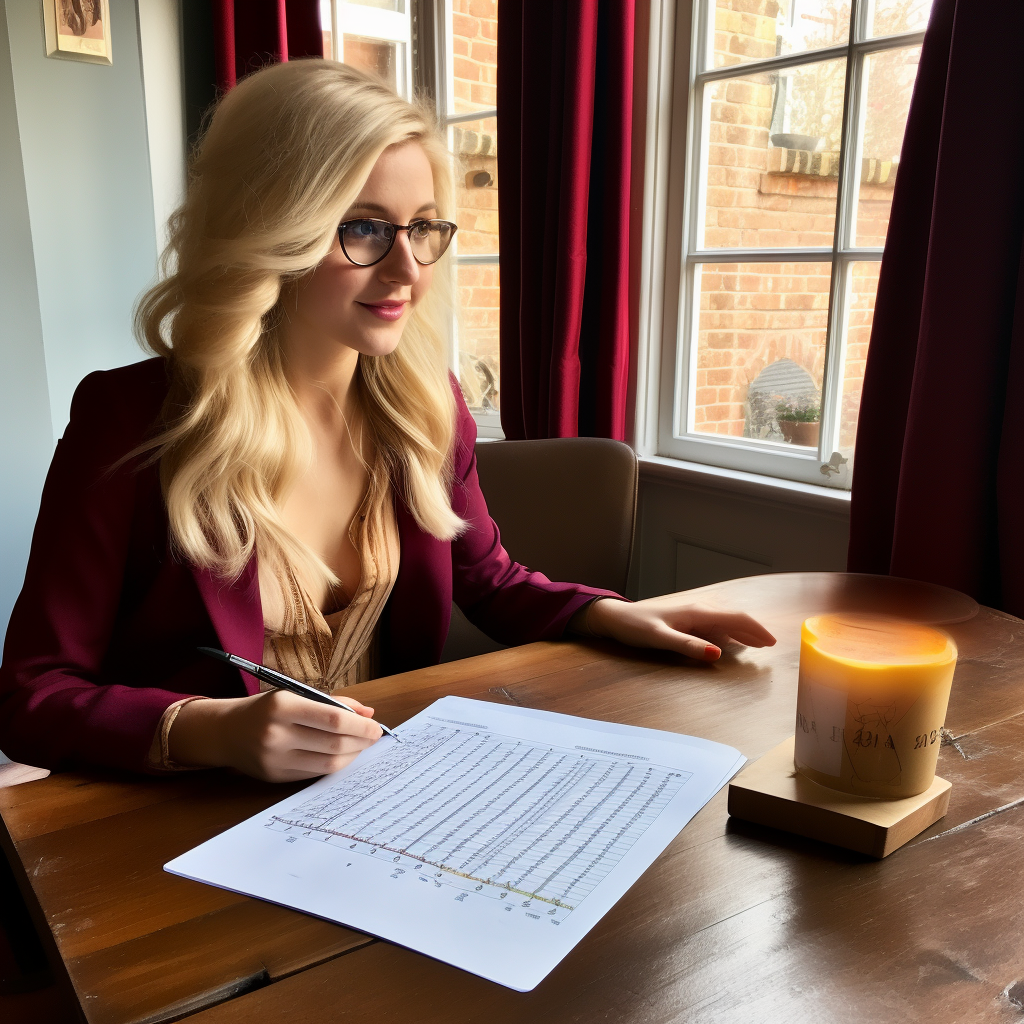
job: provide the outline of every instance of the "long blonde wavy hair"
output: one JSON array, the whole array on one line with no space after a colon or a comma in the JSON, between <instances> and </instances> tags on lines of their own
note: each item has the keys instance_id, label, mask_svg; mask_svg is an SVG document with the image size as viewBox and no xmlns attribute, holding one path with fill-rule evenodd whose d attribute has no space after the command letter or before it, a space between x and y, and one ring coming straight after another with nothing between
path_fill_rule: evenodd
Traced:
<instances>
[{"instance_id":1,"label":"long blonde wavy hair","mask_svg":"<svg viewBox=\"0 0 1024 1024\"><path fill-rule=\"evenodd\" d=\"M439 217L451 217L453 192L445 144L430 111L401 99L378 80L334 61L315 59L278 64L247 77L220 101L192 164L186 200L170 220L170 241L163 255L164 279L143 296L136 311L136 332L144 346L167 360L171 381L159 433L143 447L159 465L173 548L194 563L235 579L258 547L261 561L293 566L312 582L338 583L330 568L284 526L278 509L290 486L313 457L312 441L288 382L278 334L283 288L316 266L331 249L336 230L382 152L389 146L415 140L422 146L432 167ZM453 302L450 262L442 259L435 267L432 288L413 309L399 345L390 355L359 358L356 380L363 413L384 471L399 490L420 528L440 539L453 539L465 525L449 504L450 452L454 437L454 402L446 367L446 326Z\"/></svg>"}]
</instances>

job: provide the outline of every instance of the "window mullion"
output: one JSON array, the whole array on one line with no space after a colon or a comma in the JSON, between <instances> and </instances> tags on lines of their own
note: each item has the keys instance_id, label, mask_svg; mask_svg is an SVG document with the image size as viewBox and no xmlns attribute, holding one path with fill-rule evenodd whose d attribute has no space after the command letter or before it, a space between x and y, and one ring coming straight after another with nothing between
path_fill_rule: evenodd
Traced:
<instances>
[{"instance_id":1,"label":"window mullion","mask_svg":"<svg viewBox=\"0 0 1024 1024\"><path fill-rule=\"evenodd\" d=\"M856 221L856 191L859 184L859 142L863 122L860 86L864 56L855 49L855 42L862 19L862 2L854 0L851 13L844 97L844 109L837 188L837 202L832 271L821 403L821 433L819 439L819 454L823 462L827 461L837 445L841 412L840 391L844 360L843 329L848 288L848 266L838 255L852 244Z\"/></svg>"},{"instance_id":2,"label":"window mullion","mask_svg":"<svg viewBox=\"0 0 1024 1024\"><path fill-rule=\"evenodd\" d=\"M823 463L828 461L832 453L838 449L839 430L841 415L840 393L845 359L845 333L844 329L847 299L849 294L848 279L850 262L838 258L833 261L830 294L826 349L826 359L823 377L819 447L819 456Z\"/></svg>"},{"instance_id":3,"label":"window mullion","mask_svg":"<svg viewBox=\"0 0 1024 1024\"><path fill-rule=\"evenodd\" d=\"M681 307L684 316L685 344L681 346L677 357L676 378L679 382L677 405L673 418L675 429L681 435L693 433L696 404L696 374L698 355L699 316L700 302L700 265L686 260L683 273L685 293Z\"/></svg>"},{"instance_id":4,"label":"window mullion","mask_svg":"<svg viewBox=\"0 0 1024 1024\"><path fill-rule=\"evenodd\" d=\"M851 12L851 40L847 48L847 61L844 88L844 107L837 186L837 203L835 233L833 247L836 252L848 247L852 238L851 224L852 204L850 200L851 184L855 184L859 176L856 171L857 138L860 126L860 102L856 90L860 77L860 67L863 57L855 52L852 40L859 5L855 0Z\"/></svg>"},{"instance_id":5,"label":"window mullion","mask_svg":"<svg viewBox=\"0 0 1024 1024\"><path fill-rule=\"evenodd\" d=\"M497 108L488 108L475 111L471 111L457 114L453 114L446 117L446 126L449 127L463 123L486 119L497 116Z\"/></svg>"},{"instance_id":6,"label":"window mullion","mask_svg":"<svg viewBox=\"0 0 1024 1024\"><path fill-rule=\"evenodd\" d=\"M738 262L749 263L764 262L768 263L789 262L829 262L835 251L834 247L807 248L766 248L748 249L735 247L718 249L700 249L690 252L687 257L693 263L721 263Z\"/></svg>"},{"instance_id":7,"label":"window mullion","mask_svg":"<svg viewBox=\"0 0 1024 1024\"><path fill-rule=\"evenodd\" d=\"M851 39L856 43L866 40L869 34L869 27L873 21L876 0L859 0L852 25Z\"/></svg>"},{"instance_id":8,"label":"window mullion","mask_svg":"<svg viewBox=\"0 0 1024 1024\"><path fill-rule=\"evenodd\" d=\"M699 81L704 84L734 77L744 77L775 72L781 70L829 61L846 57L849 49L849 42L836 45L808 50L800 50L782 55L708 69L698 75Z\"/></svg>"},{"instance_id":9,"label":"window mullion","mask_svg":"<svg viewBox=\"0 0 1024 1024\"><path fill-rule=\"evenodd\" d=\"M713 51L714 14L706 0L696 0L696 38L691 40L689 68L687 134L685 149L687 163L683 196L683 231L679 289L677 300L677 316L682 319L682 330L677 329L671 380L675 382L672 388L670 435L689 434L694 413L695 383L694 369L697 356L697 278L699 267L688 257L703 241L703 215L707 183L702 156L708 145L709 120L704 85L699 82L699 73L706 68Z\"/></svg>"},{"instance_id":10,"label":"window mullion","mask_svg":"<svg viewBox=\"0 0 1024 1024\"><path fill-rule=\"evenodd\" d=\"M838 254L850 245L856 216L853 205L853 192L860 176L857 172L857 141L860 125L858 84L860 79L860 64L863 58L854 48L861 5L858 0L854 0L850 13L850 26L843 100L843 131L840 144L839 175L836 192L836 232L833 244L833 269L828 295L828 318L825 336L825 364L821 384L821 431L818 441L818 453L823 463L834 450L838 434L840 410L839 387L843 371L843 317L846 304L846 268Z\"/></svg>"},{"instance_id":11,"label":"window mullion","mask_svg":"<svg viewBox=\"0 0 1024 1024\"><path fill-rule=\"evenodd\" d=\"M443 77L439 77L439 68L440 62L438 57L437 24L432 0L412 0L411 15L411 25L412 45L410 49L413 60L412 79L415 93L429 98L437 110L438 85L440 81L443 88Z\"/></svg>"},{"instance_id":12,"label":"window mullion","mask_svg":"<svg viewBox=\"0 0 1024 1024\"><path fill-rule=\"evenodd\" d=\"M340 14L340 10L343 0L330 0L331 13L332 45L332 59L340 62L343 61L343 36L341 26L342 22Z\"/></svg>"},{"instance_id":13,"label":"window mullion","mask_svg":"<svg viewBox=\"0 0 1024 1024\"><path fill-rule=\"evenodd\" d=\"M693 140L689 147L691 159L687 181L695 183L695 188L687 190L688 222L684 242L685 252L689 254L704 246L707 176L704 155L710 144L710 104L706 96L706 85L698 84L690 91L694 98L690 122L692 126Z\"/></svg>"},{"instance_id":14,"label":"window mullion","mask_svg":"<svg viewBox=\"0 0 1024 1024\"><path fill-rule=\"evenodd\" d=\"M456 262L460 265L500 265L499 253L493 254L472 254L456 255Z\"/></svg>"},{"instance_id":15,"label":"window mullion","mask_svg":"<svg viewBox=\"0 0 1024 1024\"><path fill-rule=\"evenodd\" d=\"M860 41L852 44L854 50L859 53L877 53L892 49L897 49L920 45L923 41L925 33L921 31L917 31L873 38Z\"/></svg>"},{"instance_id":16,"label":"window mullion","mask_svg":"<svg viewBox=\"0 0 1024 1024\"><path fill-rule=\"evenodd\" d=\"M709 3L705 0L695 0L697 7L696 18L697 22L694 43L691 49L691 57L690 66L697 75L710 69L714 50L714 35L715 15L713 7L714 0ZM692 92L693 81L689 85Z\"/></svg>"},{"instance_id":17,"label":"window mullion","mask_svg":"<svg viewBox=\"0 0 1024 1024\"><path fill-rule=\"evenodd\" d=\"M881 261L884 253L884 249L875 247L860 247L852 246L838 251L838 257L842 259L865 262L877 261Z\"/></svg>"},{"instance_id":18,"label":"window mullion","mask_svg":"<svg viewBox=\"0 0 1024 1024\"><path fill-rule=\"evenodd\" d=\"M778 71L847 57L851 53L880 52L886 50L918 45L923 41L924 33L919 31L859 40L817 49L797 51L773 57L706 69L695 76L701 84L742 76L773 73Z\"/></svg>"}]
</instances>

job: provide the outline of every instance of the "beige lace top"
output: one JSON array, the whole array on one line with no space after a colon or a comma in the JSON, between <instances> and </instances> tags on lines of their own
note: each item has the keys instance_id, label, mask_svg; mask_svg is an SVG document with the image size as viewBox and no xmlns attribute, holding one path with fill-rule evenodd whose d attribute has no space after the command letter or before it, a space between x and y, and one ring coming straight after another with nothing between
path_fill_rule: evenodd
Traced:
<instances>
[{"instance_id":1,"label":"beige lace top","mask_svg":"<svg viewBox=\"0 0 1024 1024\"><path fill-rule=\"evenodd\" d=\"M349 537L360 556L361 575L351 599L342 607L324 613L311 599L289 568L280 574L260 565L260 586L264 617L264 664L326 692L374 678L377 673L378 647L378 622L399 571L400 545L390 485L371 486L350 525ZM198 697L187 697L166 709L151 746L148 762L151 768L173 771L185 769L169 757L169 733L181 706ZM273 688L261 682L261 691Z\"/></svg>"},{"instance_id":2,"label":"beige lace top","mask_svg":"<svg viewBox=\"0 0 1024 1024\"><path fill-rule=\"evenodd\" d=\"M325 613L312 601L289 570L283 579L261 579L261 593L270 593L275 586L283 600L265 602L264 664L326 692L371 679L377 674L377 624L398 572L400 549L394 510L389 487L382 495L368 494L350 526L349 537L360 556L361 577L351 599L341 608ZM268 684L261 684L261 690L272 689Z\"/></svg>"}]
</instances>

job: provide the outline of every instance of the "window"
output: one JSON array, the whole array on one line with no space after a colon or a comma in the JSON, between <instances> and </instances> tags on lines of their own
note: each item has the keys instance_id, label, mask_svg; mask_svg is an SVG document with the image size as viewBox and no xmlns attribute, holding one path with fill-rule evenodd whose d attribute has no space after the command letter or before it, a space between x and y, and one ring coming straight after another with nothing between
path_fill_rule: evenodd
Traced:
<instances>
[{"instance_id":1,"label":"window","mask_svg":"<svg viewBox=\"0 0 1024 1024\"><path fill-rule=\"evenodd\" d=\"M450 151L454 154L454 174L457 198L456 264L460 317L453 334L453 362L468 403L476 416L480 436L502 436L499 418L499 257L497 143L497 32L498 0L445 0L447 18L444 104L441 112L448 127Z\"/></svg>"},{"instance_id":2,"label":"window","mask_svg":"<svg viewBox=\"0 0 1024 1024\"><path fill-rule=\"evenodd\" d=\"M380 76L402 96L408 98L412 95L413 72L412 19L408 0L320 0L325 55Z\"/></svg>"},{"instance_id":3,"label":"window","mask_svg":"<svg viewBox=\"0 0 1024 1024\"><path fill-rule=\"evenodd\" d=\"M498 345L500 284L499 275L496 89L498 0L321 0L321 23L324 28L324 54L384 77L401 95L426 94L436 103L440 120L447 130L456 190L455 220L460 226L452 248L461 313L451 327L451 364L476 419L481 436L501 436Z\"/></svg>"},{"instance_id":4,"label":"window","mask_svg":"<svg viewBox=\"0 0 1024 1024\"><path fill-rule=\"evenodd\" d=\"M679 211L670 217L665 251L682 257L665 261L665 314L656 448L661 455L811 483L848 487L861 389L879 269L903 137L930 0L693 0L679 3L679 40L689 43L689 71L673 83L673 142L681 157L668 159L667 209Z\"/></svg>"}]
</instances>

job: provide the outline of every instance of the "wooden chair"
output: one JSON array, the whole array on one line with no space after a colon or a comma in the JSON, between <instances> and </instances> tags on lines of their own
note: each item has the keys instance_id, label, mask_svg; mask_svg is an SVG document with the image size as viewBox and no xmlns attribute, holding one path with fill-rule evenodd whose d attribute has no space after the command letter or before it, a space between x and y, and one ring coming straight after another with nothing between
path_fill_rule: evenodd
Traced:
<instances>
[{"instance_id":1,"label":"wooden chair","mask_svg":"<svg viewBox=\"0 0 1024 1024\"><path fill-rule=\"evenodd\" d=\"M479 478L490 512L500 530L504 547L516 561L557 581L569 581L624 593L629 573L637 506L638 466L634 451L622 442L596 438L567 438L527 441L479 442L476 447ZM449 661L503 649L466 619L459 608L453 604L452 623L441 661Z\"/></svg>"}]
</instances>

